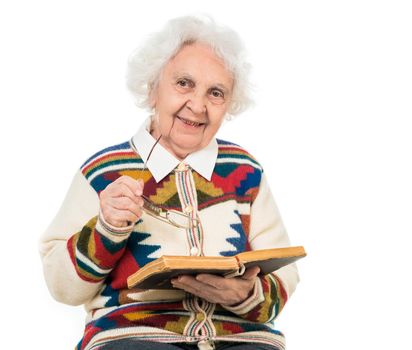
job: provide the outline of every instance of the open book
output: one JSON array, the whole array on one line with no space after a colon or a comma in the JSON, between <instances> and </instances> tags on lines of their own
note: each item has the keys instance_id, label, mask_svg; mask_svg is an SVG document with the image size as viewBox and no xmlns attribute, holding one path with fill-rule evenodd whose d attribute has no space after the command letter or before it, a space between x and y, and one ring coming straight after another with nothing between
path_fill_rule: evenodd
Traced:
<instances>
[{"instance_id":1,"label":"open book","mask_svg":"<svg viewBox=\"0 0 412 350\"><path fill-rule=\"evenodd\" d=\"M163 256L147 264L133 274L129 276L127 282L129 288L148 289L173 289L170 280L175 277L181 275L196 275L202 273L215 274L227 277L241 276L248 267L255 266L260 266L260 274L267 274L287 265L292 263L306 255L304 248L301 246L293 247L279 248L249 251L243 252L231 257L215 256Z\"/></svg>"}]
</instances>

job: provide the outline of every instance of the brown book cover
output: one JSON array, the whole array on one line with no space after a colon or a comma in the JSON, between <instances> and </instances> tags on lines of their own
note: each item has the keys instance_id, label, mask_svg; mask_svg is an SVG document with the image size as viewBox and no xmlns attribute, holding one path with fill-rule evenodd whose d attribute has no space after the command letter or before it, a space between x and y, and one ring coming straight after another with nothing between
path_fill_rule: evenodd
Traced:
<instances>
[{"instance_id":1,"label":"brown book cover","mask_svg":"<svg viewBox=\"0 0 412 350\"><path fill-rule=\"evenodd\" d=\"M169 280L180 275L196 275L202 273L216 274L228 277L241 276L247 267L256 266L260 266L260 274L264 275L277 270L282 267L292 263L306 255L304 248L300 246L290 247L248 251L230 257L216 256L163 256L147 264L133 274L129 276L127 282L129 288L148 289L174 289Z\"/></svg>"}]
</instances>

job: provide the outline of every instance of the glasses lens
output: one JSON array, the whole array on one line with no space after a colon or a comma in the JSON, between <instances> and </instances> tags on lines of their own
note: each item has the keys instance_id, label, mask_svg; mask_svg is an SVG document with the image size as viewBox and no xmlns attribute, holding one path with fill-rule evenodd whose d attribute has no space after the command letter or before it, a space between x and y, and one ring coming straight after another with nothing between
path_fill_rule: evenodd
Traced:
<instances>
[{"instance_id":1,"label":"glasses lens","mask_svg":"<svg viewBox=\"0 0 412 350\"><path fill-rule=\"evenodd\" d=\"M173 211L169 211L168 214L168 220L173 224L180 227L188 229L189 228L197 226L197 221L185 214L179 212Z\"/></svg>"}]
</instances>

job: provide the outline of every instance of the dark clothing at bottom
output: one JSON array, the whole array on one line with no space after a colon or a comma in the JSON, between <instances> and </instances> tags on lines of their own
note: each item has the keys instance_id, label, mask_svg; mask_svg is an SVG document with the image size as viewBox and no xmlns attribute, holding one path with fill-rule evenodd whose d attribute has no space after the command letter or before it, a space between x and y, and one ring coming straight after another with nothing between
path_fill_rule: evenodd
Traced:
<instances>
[{"instance_id":1,"label":"dark clothing at bottom","mask_svg":"<svg viewBox=\"0 0 412 350\"><path fill-rule=\"evenodd\" d=\"M121 340L113 341L99 348L99 350L170 350L198 350L198 347L196 343L172 343L174 344L145 341L136 340L130 339L123 339ZM270 345L257 343L246 343L224 342L216 342L214 345L216 350L278 350L277 348Z\"/></svg>"}]
</instances>

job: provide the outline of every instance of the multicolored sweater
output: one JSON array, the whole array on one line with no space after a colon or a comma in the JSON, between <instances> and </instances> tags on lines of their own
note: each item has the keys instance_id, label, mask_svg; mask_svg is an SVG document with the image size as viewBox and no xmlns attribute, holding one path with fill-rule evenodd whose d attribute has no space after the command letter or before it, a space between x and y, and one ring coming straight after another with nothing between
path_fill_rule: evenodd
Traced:
<instances>
[{"instance_id":1,"label":"multicolored sweater","mask_svg":"<svg viewBox=\"0 0 412 350\"><path fill-rule=\"evenodd\" d=\"M252 296L238 306L230 307L214 304L179 290L140 290L127 288L127 277L149 262L163 255L192 255L231 256L243 251L288 246L289 240L261 167L253 157L239 146L218 139L218 156L210 182L188 166L181 166L157 183L138 155L127 142L100 151L86 161L75 176L62 207L41 240L41 253L46 281L51 293L57 301L73 305L85 304L88 315L84 335L76 349L98 349L101 345L116 339L131 338L161 342L181 342L198 343L206 340L219 341L262 342L284 350L284 337L274 326L274 320L299 282L295 265L287 266L272 274L260 277L255 285ZM189 206L199 216L201 224L191 229L177 228L145 214L135 225L122 229L110 226L99 213L99 194L109 184L122 175L144 179L144 194L153 202L165 208L183 211Z\"/></svg>"}]
</instances>

